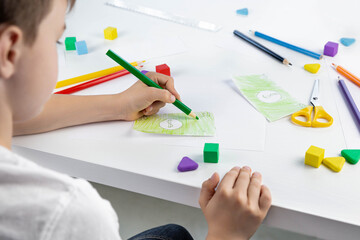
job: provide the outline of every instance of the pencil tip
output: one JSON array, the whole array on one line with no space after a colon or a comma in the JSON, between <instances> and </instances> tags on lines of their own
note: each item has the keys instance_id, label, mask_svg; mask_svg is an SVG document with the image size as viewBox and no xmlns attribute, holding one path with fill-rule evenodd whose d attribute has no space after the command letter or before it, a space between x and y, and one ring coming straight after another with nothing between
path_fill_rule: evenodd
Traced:
<instances>
[{"instance_id":1,"label":"pencil tip","mask_svg":"<svg viewBox=\"0 0 360 240\"><path fill-rule=\"evenodd\" d=\"M290 66L293 66L291 65L293 64L289 63Z\"/></svg>"},{"instance_id":2,"label":"pencil tip","mask_svg":"<svg viewBox=\"0 0 360 240\"><path fill-rule=\"evenodd\" d=\"M194 112L190 112L188 115L193 118L197 120L199 120L199 119L195 113Z\"/></svg>"}]
</instances>

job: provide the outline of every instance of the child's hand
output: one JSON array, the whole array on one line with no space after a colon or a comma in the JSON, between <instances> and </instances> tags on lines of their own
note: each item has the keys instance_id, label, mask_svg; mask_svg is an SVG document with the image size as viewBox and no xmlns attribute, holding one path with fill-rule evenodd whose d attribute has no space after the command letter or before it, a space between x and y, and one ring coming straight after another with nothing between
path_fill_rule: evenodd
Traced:
<instances>
[{"instance_id":1,"label":"child's hand","mask_svg":"<svg viewBox=\"0 0 360 240\"><path fill-rule=\"evenodd\" d=\"M117 105L119 119L124 120L135 120L145 115L150 115L154 114L158 112L160 108L164 107L166 103L173 103L176 99L180 100L180 96L177 92L174 87L174 82L173 78L165 75L154 72L148 72L146 75L155 82L165 89L159 89L145 85L142 81L138 81L128 89L120 94L116 95L118 100L119 105Z\"/></svg>"},{"instance_id":2,"label":"child's hand","mask_svg":"<svg viewBox=\"0 0 360 240\"><path fill-rule=\"evenodd\" d=\"M255 232L265 217L271 205L271 195L269 189L261 184L262 178L261 174L256 172L251 175L251 169L248 167L239 168L235 167L225 175L216 191L215 189L219 182L219 175L216 173L209 179L203 183L200 195L199 201L201 208L208 223L208 233L207 240L217 239L225 240L234 239L238 240L249 239Z\"/></svg>"}]
</instances>

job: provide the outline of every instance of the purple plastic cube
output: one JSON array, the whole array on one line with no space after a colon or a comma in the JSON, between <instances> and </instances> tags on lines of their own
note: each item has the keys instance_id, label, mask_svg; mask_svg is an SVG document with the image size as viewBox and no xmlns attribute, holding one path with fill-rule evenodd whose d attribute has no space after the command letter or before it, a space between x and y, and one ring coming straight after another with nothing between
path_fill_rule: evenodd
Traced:
<instances>
[{"instance_id":1,"label":"purple plastic cube","mask_svg":"<svg viewBox=\"0 0 360 240\"><path fill-rule=\"evenodd\" d=\"M333 57L337 54L338 50L338 43L333 42L329 41L329 43L328 41L324 48L324 55L330 56Z\"/></svg>"}]
</instances>

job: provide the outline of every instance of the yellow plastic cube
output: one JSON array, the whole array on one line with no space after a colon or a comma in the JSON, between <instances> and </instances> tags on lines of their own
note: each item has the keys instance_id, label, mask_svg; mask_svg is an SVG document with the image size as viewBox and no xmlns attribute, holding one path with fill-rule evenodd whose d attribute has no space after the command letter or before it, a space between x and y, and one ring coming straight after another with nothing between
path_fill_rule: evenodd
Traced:
<instances>
[{"instance_id":1,"label":"yellow plastic cube","mask_svg":"<svg viewBox=\"0 0 360 240\"><path fill-rule=\"evenodd\" d=\"M340 172L341 171L343 166L345 162L345 158L341 157L329 157L331 158L326 158L323 160L323 164L332 170L336 172Z\"/></svg>"},{"instance_id":2,"label":"yellow plastic cube","mask_svg":"<svg viewBox=\"0 0 360 240\"><path fill-rule=\"evenodd\" d=\"M106 27L108 28L104 29L104 35L105 39L109 40L113 40L116 39L118 35L117 34L117 29L113 27Z\"/></svg>"},{"instance_id":3,"label":"yellow plastic cube","mask_svg":"<svg viewBox=\"0 0 360 240\"><path fill-rule=\"evenodd\" d=\"M313 167L318 168L321 164L324 158L325 150L321 148L319 148L315 146L310 146L305 155L305 164Z\"/></svg>"}]
</instances>

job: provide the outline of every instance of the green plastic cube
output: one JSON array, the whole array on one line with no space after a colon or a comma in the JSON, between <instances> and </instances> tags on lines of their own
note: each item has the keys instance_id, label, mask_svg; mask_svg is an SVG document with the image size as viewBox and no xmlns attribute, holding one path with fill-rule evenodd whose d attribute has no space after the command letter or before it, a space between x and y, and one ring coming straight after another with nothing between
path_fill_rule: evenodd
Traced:
<instances>
[{"instance_id":1,"label":"green plastic cube","mask_svg":"<svg viewBox=\"0 0 360 240\"><path fill-rule=\"evenodd\" d=\"M209 163L218 163L219 157L219 144L217 143L205 143L203 155L204 157L204 162Z\"/></svg>"},{"instance_id":2,"label":"green plastic cube","mask_svg":"<svg viewBox=\"0 0 360 240\"><path fill-rule=\"evenodd\" d=\"M67 37L65 40L65 49L68 51L72 50L76 50L75 41L76 43L76 37Z\"/></svg>"}]
</instances>

